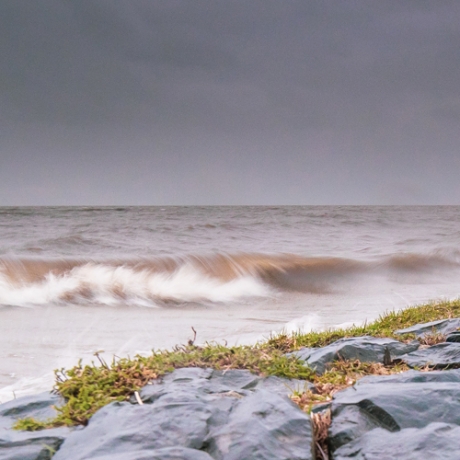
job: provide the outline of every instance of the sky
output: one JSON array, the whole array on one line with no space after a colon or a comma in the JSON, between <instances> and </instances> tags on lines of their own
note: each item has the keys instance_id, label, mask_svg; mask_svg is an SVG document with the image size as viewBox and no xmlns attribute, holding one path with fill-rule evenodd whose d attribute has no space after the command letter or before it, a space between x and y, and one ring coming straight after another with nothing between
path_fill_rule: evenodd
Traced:
<instances>
[{"instance_id":1,"label":"sky","mask_svg":"<svg viewBox=\"0 0 460 460\"><path fill-rule=\"evenodd\" d=\"M45 205L327 205L460 204L460 1L454 0L16 0L0 0L0 206Z\"/></svg>"}]
</instances>

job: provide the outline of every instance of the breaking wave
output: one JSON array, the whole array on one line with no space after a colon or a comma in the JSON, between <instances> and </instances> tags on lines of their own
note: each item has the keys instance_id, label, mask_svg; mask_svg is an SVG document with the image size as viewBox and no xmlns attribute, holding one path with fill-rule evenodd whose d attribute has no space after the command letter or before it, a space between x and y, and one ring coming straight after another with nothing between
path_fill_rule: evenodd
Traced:
<instances>
[{"instance_id":1,"label":"breaking wave","mask_svg":"<svg viewBox=\"0 0 460 460\"><path fill-rule=\"evenodd\" d=\"M245 300L258 297L270 297L280 292L287 291L321 294L330 292L342 283L351 281L355 282L370 274L389 275L430 273L434 271L460 267L459 261L439 254L429 255L412 254L394 255L371 261L363 261L341 258L311 258L288 254L240 254L215 254L202 256L194 255L164 258L131 260L55 260L4 258L0 259L0 304L15 306L50 304L102 304L106 305L129 304L149 306L163 306L190 303L225 303Z\"/></svg>"}]
</instances>

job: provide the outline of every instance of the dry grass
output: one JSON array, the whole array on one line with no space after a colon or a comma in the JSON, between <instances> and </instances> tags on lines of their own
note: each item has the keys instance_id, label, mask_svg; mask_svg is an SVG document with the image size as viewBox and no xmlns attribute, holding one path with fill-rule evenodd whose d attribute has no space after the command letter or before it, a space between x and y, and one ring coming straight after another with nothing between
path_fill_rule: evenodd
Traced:
<instances>
[{"instance_id":1,"label":"dry grass","mask_svg":"<svg viewBox=\"0 0 460 460\"><path fill-rule=\"evenodd\" d=\"M420 337L418 339L421 345L431 346L434 345L445 342L447 338L445 334L439 333L434 330L430 333L427 333Z\"/></svg>"},{"instance_id":2,"label":"dry grass","mask_svg":"<svg viewBox=\"0 0 460 460\"><path fill-rule=\"evenodd\" d=\"M329 450L327 442L328 436L328 430L331 423L331 410L325 410L327 411L316 413L312 413L311 416L313 429L313 433L315 456L316 460L329 460Z\"/></svg>"},{"instance_id":3,"label":"dry grass","mask_svg":"<svg viewBox=\"0 0 460 460\"><path fill-rule=\"evenodd\" d=\"M372 375L388 375L401 373L410 369L404 364L397 364L389 366L385 366L379 363L363 363L358 360L350 361L337 361L328 365L326 372L319 376L315 374L311 380L315 387L314 391L310 390L301 393L295 392L290 398L305 411L310 412L315 405L326 403L331 401L335 393L353 385L360 379L365 376Z\"/></svg>"}]
</instances>

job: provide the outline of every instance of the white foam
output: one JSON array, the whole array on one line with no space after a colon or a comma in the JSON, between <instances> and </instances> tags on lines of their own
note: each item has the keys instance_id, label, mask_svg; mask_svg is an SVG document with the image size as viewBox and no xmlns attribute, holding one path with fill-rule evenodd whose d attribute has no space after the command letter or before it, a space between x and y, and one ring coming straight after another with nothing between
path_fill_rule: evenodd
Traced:
<instances>
[{"instance_id":1,"label":"white foam","mask_svg":"<svg viewBox=\"0 0 460 460\"><path fill-rule=\"evenodd\" d=\"M310 314L290 321L284 326L283 331L288 334L301 333L307 333L313 330L317 330L319 329L318 325L320 324L320 319L319 315L315 314Z\"/></svg>"},{"instance_id":2,"label":"white foam","mask_svg":"<svg viewBox=\"0 0 460 460\"><path fill-rule=\"evenodd\" d=\"M271 294L270 289L259 280L249 275L242 275L228 281L206 275L190 263L184 265L170 273L157 273L146 270L139 270L125 266L114 267L102 264L87 263L61 275L47 274L43 280L32 283L13 284L5 275L0 274L0 304L18 306L57 303L66 303L69 298L72 302L83 303L89 302L110 305L126 303L154 306L159 302L169 301L180 302L229 302L254 297L265 297Z\"/></svg>"}]
</instances>

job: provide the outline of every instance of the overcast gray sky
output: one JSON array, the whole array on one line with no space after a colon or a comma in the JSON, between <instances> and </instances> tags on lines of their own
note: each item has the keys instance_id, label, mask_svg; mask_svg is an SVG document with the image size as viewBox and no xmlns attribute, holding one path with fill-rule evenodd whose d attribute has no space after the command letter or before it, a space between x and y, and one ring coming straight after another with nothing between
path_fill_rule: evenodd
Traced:
<instances>
[{"instance_id":1,"label":"overcast gray sky","mask_svg":"<svg viewBox=\"0 0 460 460\"><path fill-rule=\"evenodd\" d=\"M460 0L22 0L0 0L0 205L225 204L460 204Z\"/></svg>"}]
</instances>

